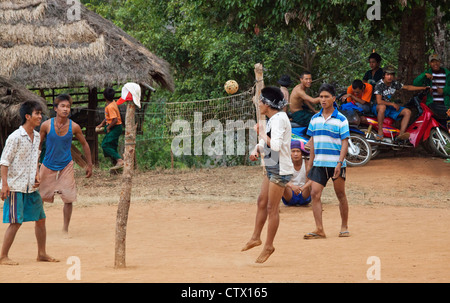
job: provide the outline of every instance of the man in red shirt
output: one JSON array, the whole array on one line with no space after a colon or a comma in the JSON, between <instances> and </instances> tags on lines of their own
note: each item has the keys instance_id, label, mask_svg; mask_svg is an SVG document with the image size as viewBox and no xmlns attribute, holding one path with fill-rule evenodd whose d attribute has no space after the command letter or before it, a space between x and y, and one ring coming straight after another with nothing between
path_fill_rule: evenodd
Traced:
<instances>
[{"instance_id":1,"label":"man in red shirt","mask_svg":"<svg viewBox=\"0 0 450 303\"><path fill-rule=\"evenodd\" d=\"M351 103L357 107L361 109L364 114L371 114L371 106L370 106L373 94L372 95L373 90L373 86L368 83L363 83L362 80L357 79L352 82L352 85L348 87L347 92L342 98L342 100L346 100L348 104Z\"/></svg>"},{"instance_id":2,"label":"man in red shirt","mask_svg":"<svg viewBox=\"0 0 450 303\"><path fill-rule=\"evenodd\" d=\"M105 127L105 132L106 134L102 141L101 145L105 157L109 157L115 162L115 166L112 168L118 168L123 167L124 163L122 158L118 152L118 142L123 129L122 125L122 121L119 109L117 104L114 100L115 90L111 88L106 88L104 92L104 96L106 101L105 114L105 119L96 127L99 128Z\"/></svg>"}]
</instances>

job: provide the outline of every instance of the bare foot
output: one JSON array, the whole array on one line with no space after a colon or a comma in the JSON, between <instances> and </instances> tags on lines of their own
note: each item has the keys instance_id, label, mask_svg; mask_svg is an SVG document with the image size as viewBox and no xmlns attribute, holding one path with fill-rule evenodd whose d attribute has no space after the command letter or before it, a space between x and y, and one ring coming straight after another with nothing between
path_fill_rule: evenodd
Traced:
<instances>
[{"instance_id":1,"label":"bare foot","mask_svg":"<svg viewBox=\"0 0 450 303\"><path fill-rule=\"evenodd\" d=\"M68 239L72 238L71 235L70 236L68 230L64 230L63 228L62 233L63 240L64 239Z\"/></svg>"},{"instance_id":2,"label":"bare foot","mask_svg":"<svg viewBox=\"0 0 450 303\"><path fill-rule=\"evenodd\" d=\"M262 243L262 241L258 239L259 240L251 240L248 242L247 243L241 250L241 251L245 251L257 246L261 245Z\"/></svg>"},{"instance_id":3,"label":"bare foot","mask_svg":"<svg viewBox=\"0 0 450 303\"><path fill-rule=\"evenodd\" d=\"M5 257L0 259L0 265L19 265L19 263L12 260L7 257Z\"/></svg>"},{"instance_id":4,"label":"bare foot","mask_svg":"<svg viewBox=\"0 0 450 303\"><path fill-rule=\"evenodd\" d=\"M275 250L275 248L273 247L271 248L264 248L260 255L255 262L256 263L264 263L270 256Z\"/></svg>"},{"instance_id":5,"label":"bare foot","mask_svg":"<svg viewBox=\"0 0 450 303\"><path fill-rule=\"evenodd\" d=\"M38 256L37 261L40 262L60 262L59 260L52 257L48 255L41 255L43 256Z\"/></svg>"}]
</instances>

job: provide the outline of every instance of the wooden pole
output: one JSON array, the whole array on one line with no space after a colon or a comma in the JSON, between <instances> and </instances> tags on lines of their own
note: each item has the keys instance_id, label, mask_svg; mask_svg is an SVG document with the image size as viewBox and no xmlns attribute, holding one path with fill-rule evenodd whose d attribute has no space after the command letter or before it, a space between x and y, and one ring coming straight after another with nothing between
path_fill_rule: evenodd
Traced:
<instances>
[{"instance_id":1,"label":"wooden pole","mask_svg":"<svg viewBox=\"0 0 450 303\"><path fill-rule=\"evenodd\" d=\"M126 268L126 233L129 209L130 207L132 183L132 178L134 169L136 138L136 132L137 126L135 122L135 105L132 101L127 103L127 107L125 123L125 140L124 165L122 179L122 188L117 212L116 225L115 248L115 268Z\"/></svg>"},{"instance_id":2,"label":"wooden pole","mask_svg":"<svg viewBox=\"0 0 450 303\"><path fill-rule=\"evenodd\" d=\"M261 115L260 113L258 104L261 91L264 87L263 70L263 65L260 63L256 63L255 66L254 70L256 82L255 89L255 93L253 98L253 102L256 108L257 118L258 123L259 122L261 117L265 119L264 115Z\"/></svg>"},{"instance_id":3,"label":"wooden pole","mask_svg":"<svg viewBox=\"0 0 450 303\"><path fill-rule=\"evenodd\" d=\"M256 82L255 89L255 93L253 97L253 103L256 109L256 113L257 123L259 126L259 133L265 133L266 121L266 116L261 114L259 108L259 100L261 93L261 91L264 87L263 69L263 65L260 63L256 63L255 66L254 70ZM263 159L265 155L261 154L261 164L265 164L264 163ZM259 136L258 141L261 137Z\"/></svg>"},{"instance_id":4,"label":"wooden pole","mask_svg":"<svg viewBox=\"0 0 450 303\"><path fill-rule=\"evenodd\" d=\"M91 153L91 157L93 165L97 166L99 165L98 152L98 135L95 131L96 123L96 110L98 106L97 88L89 88L88 99L88 117L86 129L86 139L89 145Z\"/></svg>"}]
</instances>

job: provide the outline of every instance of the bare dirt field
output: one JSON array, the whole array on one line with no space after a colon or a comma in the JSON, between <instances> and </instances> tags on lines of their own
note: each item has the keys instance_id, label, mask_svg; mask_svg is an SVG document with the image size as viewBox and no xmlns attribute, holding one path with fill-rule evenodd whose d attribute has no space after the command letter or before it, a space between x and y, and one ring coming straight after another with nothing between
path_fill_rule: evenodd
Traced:
<instances>
[{"instance_id":1,"label":"bare dirt field","mask_svg":"<svg viewBox=\"0 0 450 303\"><path fill-rule=\"evenodd\" d=\"M91 179L84 179L82 171L77 171L78 198L74 208L69 238L62 235L62 202L58 197L54 204L45 204L47 219L47 252L60 260L59 263L36 263L36 242L34 234L34 223L24 223L18 233L9 256L19 262L19 266L0 266L0 282L78 282L69 280L72 263L66 264L71 256L78 257L82 282L161 282L165 283L246 282L378 282L369 280L367 274L372 265L370 257L376 257L379 262L380 282L450 282L450 189L449 185L450 165L442 159L417 156L398 157L394 155L372 160L368 165L358 168L349 168L346 186L350 205L349 228L352 237L339 239L340 216L331 181L324 191L324 221L327 239L303 240L302 235L315 229L311 207L292 207L280 206L280 225L275 241L276 250L265 264L254 263L262 247L257 247L245 252L240 251L252 233L256 208L255 204L262 178L261 166L187 170L168 170L135 173L127 232L127 269L114 269L114 247L116 214L121 188L121 178L97 170ZM1 242L8 224L0 224Z\"/></svg>"}]
</instances>

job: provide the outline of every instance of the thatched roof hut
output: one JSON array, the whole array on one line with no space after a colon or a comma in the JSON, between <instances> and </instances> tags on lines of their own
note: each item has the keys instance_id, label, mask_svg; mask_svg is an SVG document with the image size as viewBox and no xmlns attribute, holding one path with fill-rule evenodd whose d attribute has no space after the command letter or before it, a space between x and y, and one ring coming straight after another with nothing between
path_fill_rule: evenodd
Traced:
<instances>
[{"instance_id":1,"label":"thatched roof hut","mask_svg":"<svg viewBox=\"0 0 450 303\"><path fill-rule=\"evenodd\" d=\"M32 100L42 103L43 114L48 116L49 113L47 108L46 101L42 98L28 90L25 86L19 84L0 76L0 151L1 151L8 135L20 126L21 120L19 113L19 109L22 102Z\"/></svg>"},{"instance_id":2,"label":"thatched roof hut","mask_svg":"<svg viewBox=\"0 0 450 303\"><path fill-rule=\"evenodd\" d=\"M86 120L86 138L91 148L94 164L98 161L98 139L95 130L95 111L98 105L98 89L113 85L121 86L128 82L140 83L144 94L148 100L153 87L159 86L172 91L174 87L169 64L149 51L138 41L108 20L89 10L78 1L54 0L0 0L0 75L30 88L39 89L42 96L45 89L71 88L80 86L88 88L88 110Z\"/></svg>"},{"instance_id":3,"label":"thatched roof hut","mask_svg":"<svg viewBox=\"0 0 450 303\"><path fill-rule=\"evenodd\" d=\"M88 87L104 87L113 83L125 84L126 82L147 83L154 86L155 83L172 91L173 85L169 64L149 51L139 42L111 22L91 11L81 4L67 4L67 0L0 0L0 75L30 86L41 88L59 87L83 84ZM70 14L79 10L79 18Z\"/></svg>"}]
</instances>

